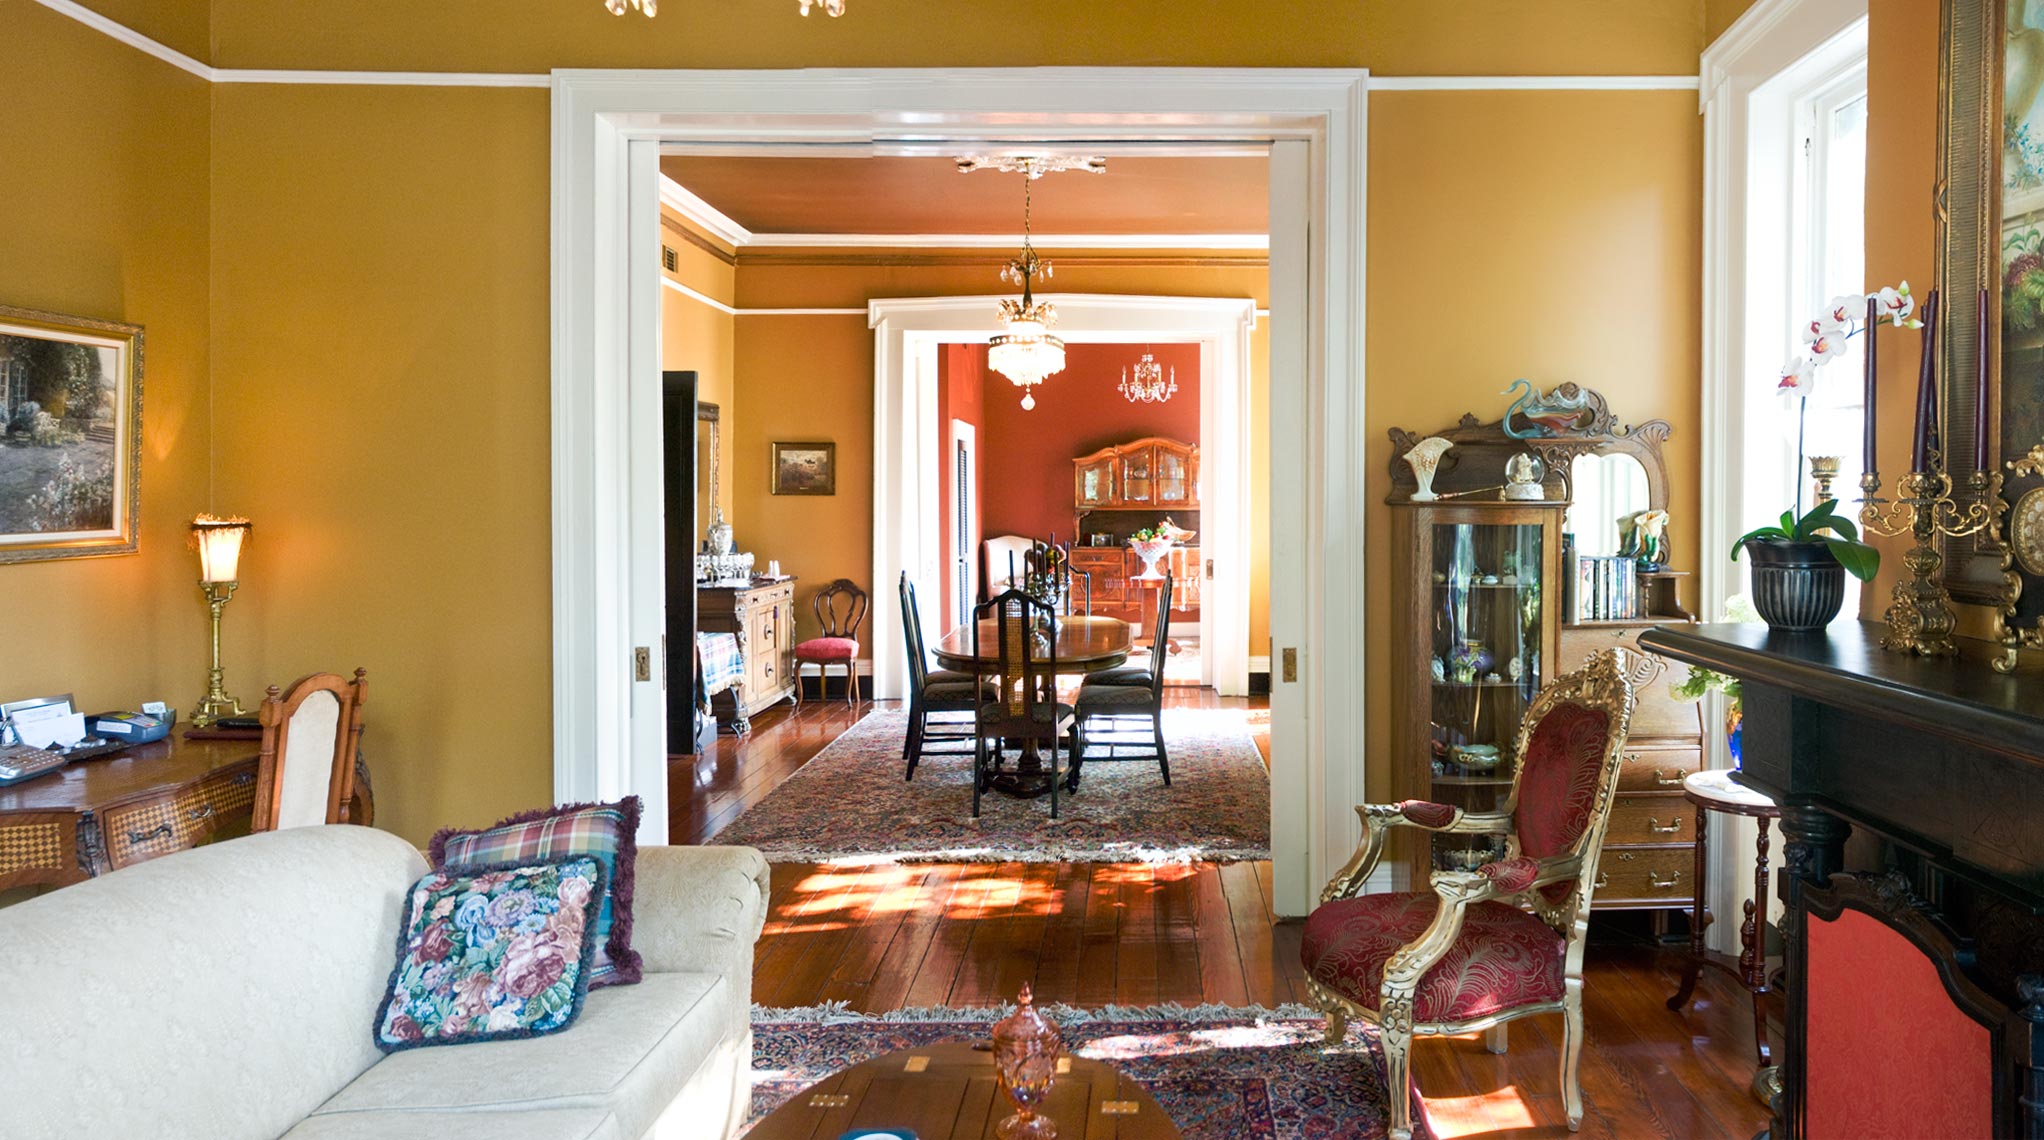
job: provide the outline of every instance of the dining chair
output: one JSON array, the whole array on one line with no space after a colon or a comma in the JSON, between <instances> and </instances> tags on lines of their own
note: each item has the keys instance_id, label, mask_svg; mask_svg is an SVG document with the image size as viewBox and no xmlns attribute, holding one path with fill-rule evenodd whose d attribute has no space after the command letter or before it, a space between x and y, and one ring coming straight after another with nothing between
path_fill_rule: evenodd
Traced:
<instances>
[{"instance_id":1,"label":"dining chair","mask_svg":"<svg viewBox=\"0 0 2044 1140\"><path fill-rule=\"evenodd\" d=\"M353 796L362 723L360 713L366 690L366 670L357 668L351 681L331 672L303 676L284 691L270 685L258 713L261 730L253 831L349 822L349 805Z\"/></svg>"},{"instance_id":2,"label":"dining chair","mask_svg":"<svg viewBox=\"0 0 2044 1140\"><path fill-rule=\"evenodd\" d=\"M1352 1017L1377 1024L1386 1062L1391 1137L1407 1140L1412 1136L1409 1052L1413 1036L1488 1032L1492 1052L1505 1051L1505 1023L1521 1017L1558 1012L1564 1015L1560 1072L1567 1126L1578 1129L1584 1112L1578 1069L1584 1044L1583 953L1599 860L1634 705L1634 657L1629 650L1610 648L1542 690L1519 727L1514 754L1518 759L1506 797L1496 811L1480 812L1449 804L1420 801L1358 806L1365 834L1356 852L1327 885L1303 932L1301 954L1310 997L1327 1015L1327 1041L1340 1042ZM1387 834L1394 827L1417 828L1425 844L1436 834L1498 837L1504 842L1501 856L1472 870L1433 870L1429 890L1357 895L1380 858Z\"/></svg>"},{"instance_id":3,"label":"dining chair","mask_svg":"<svg viewBox=\"0 0 2044 1140\"><path fill-rule=\"evenodd\" d=\"M980 708L975 720L973 816L978 818L983 791L989 786L993 768L1007 743L1019 743L1024 747L1048 746L1051 818L1059 816L1060 750L1063 738L1075 725L1072 706L1058 702L1055 686L1057 670L1056 636L1043 634L1056 622L1056 608L1018 588L1002 592L975 607L971 632L974 657L985 661L982 638L989 627L995 640L996 684L1000 690L995 699Z\"/></svg>"},{"instance_id":4,"label":"dining chair","mask_svg":"<svg viewBox=\"0 0 2044 1140\"><path fill-rule=\"evenodd\" d=\"M914 586L905 570L898 585L910 678L909 716L903 754L906 764L905 781L912 781L918 763L924 755L973 755L964 751L931 751L926 746L931 743L959 743L976 740L977 732L970 722L932 721L932 714L964 714L969 718L994 695L994 687L976 675L946 670L929 670Z\"/></svg>"},{"instance_id":5,"label":"dining chair","mask_svg":"<svg viewBox=\"0 0 2044 1140\"><path fill-rule=\"evenodd\" d=\"M802 664L815 664L818 668L820 698L826 689L828 665L841 663L846 671L846 702L854 705L860 698L857 664L860 646L856 635L867 610L867 593L849 579L835 579L812 598L812 608L822 632L821 636L800 642L794 647L793 655L797 662L798 675L795 690L795 704L799 706L802 692L799 671Z\"/></svg>"},{"instance_id":6,"label":"dining chair","mask_svg":"<svg viewBox=\"0 0 2044 1140\"><path fill-rule=\"evenodd\" d=\"M1174 580L1167 574L1158 592L1158 605L1151 656L1147 665L1118 667L1085 677L1075 702L1076 727L1067 790L1075 793L1094 741L1088 739L1091 724L1104 723L1103 732L1123 736L1142 731L1140 727L1122 727L1120 721L1146 721L1151 740L1147 750L1124 756L1117 750L1128 747L1143 748L1142 744L1104 739L1108 760L1156 759L1165 787L1171 784L1168 755L1162 728L1165 662Z\"/></svg>"}]
</instances>

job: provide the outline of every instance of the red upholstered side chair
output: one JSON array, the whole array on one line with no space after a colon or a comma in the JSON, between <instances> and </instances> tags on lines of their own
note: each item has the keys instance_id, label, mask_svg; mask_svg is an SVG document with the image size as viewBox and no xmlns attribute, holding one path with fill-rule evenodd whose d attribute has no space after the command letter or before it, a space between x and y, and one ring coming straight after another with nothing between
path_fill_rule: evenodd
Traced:
<instances>
[{"instance_id":1,"label":"red upholstered side chair","mask_svg":"<svg viewBox=\"0 0 2044 1140\"><path fill-rule=\"evenodd\" d=\"M1558 1012L1564 1015L1561 1079L1567 1125L1578 1129L1584 1112L1578 1070L1583 1041L1582 966L1585 937L1598 863L1633 708L1637 656L1618 648L1597 654L1578 672L1558 679L1541 691L1519 729L1513 782L1499 811L1480 813L1424 801L1358 806L1366 834L1356 853L1328 885L1302 936L1302 958L1314 1004L1328 1013L1328 1040L1341 1040L1352 1017L1377 1024L1386 1061L1391 1137L1407 1140L1412 1136L1409 1049L1414 1035L1455 1035L1490 1029L1492 1047L1502 1053L1504 1023L1522 1016ZM1429 891L1356 895L1380 857L1390 828L1506 837L1504 857L1471 871L1433 871Z\"/></svg>"},{"instance_id":2,"label":"red upholstered side chair","mask_svg":"<svg viewBox=\"0 0 2044 1140\"><path fill-rule=\"evenodd\" d=\"M801 698L800 666L812 663L818 665L819 695L823 692L828 666L841 663L846 671L846 695L848 705L860 699L857 663L860 648L856 633L867 611L868 599L866 592L847 578L833 581L813 597L812 606L823 636L799 642L794 649L798 672L795 698L798 706Z\"/></svg>"}]
</instances>

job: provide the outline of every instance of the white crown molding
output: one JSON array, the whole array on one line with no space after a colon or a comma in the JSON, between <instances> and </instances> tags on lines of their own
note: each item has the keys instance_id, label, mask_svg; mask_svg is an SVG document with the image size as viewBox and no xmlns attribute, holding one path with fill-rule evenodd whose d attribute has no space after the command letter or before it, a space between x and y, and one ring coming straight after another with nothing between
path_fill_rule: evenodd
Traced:
<instances>
[{"instance_id":1,"label":"white crown molding","mask_svg":"<svg viewBox=\"0 0 2044 1140\"><path fill-rule=\"evenodd\" d=\"M285 69L239 69L215 68L71 0L35 0L50 9L209 82L226 83L513 88L551 88L554 78L548 74L465 72L340 71ZM1370 89L1390 92L1451 91L1627 91L1698 90L1698 76L1371 76L1368 81ZM1762 10L1774 5L1762 0L1717 41L1722 44ZM747 232L704 203L702 208L738 232ZM1174 248L1263 248L1267 246L1178 246ZM669 181L663 178L663 201ZM693 219L709 228L708 219Z\"/></svg>"},{"instance_id":2,"label":"white crown molding","mask_svg":"<svg viewBox=\"0 0 2044 1140\"><path fill-rule=\"evenodd\" d=\"M753 235L745 245L751 248L875 248L954 249L1015 248L1022 242L1020 234L955 234L775 233ZM1076 250L1137 250L1266 251L1269 246L1268 234L1034 234L1030 240L1037 248Z\"/></svg>"},{"instance_id":3,"label":"white crown molding","mask_svg":"<svg viewBox=\"0 0 2044 1140\"><path fill-rule=\"evenodd\" d=\"M741 247L756 240L753 233L663 173L659 177L660 201L666 206L713 237L735 247Z\"/></svg>"},{"instance_id":4,"label":"white crown molding","mask_svg":"<svg viewBox=\"0 0 2044 1140\"><path fill-rule=\"evenodd\" d=\"M1560 91L1693 91L1699 88L1699 77L1684 75L1537 76L1386 76L1374 73L1368 78L1371 92Z\"/></svg>"},{"instance_id":5,"label":"white crown molding","mask_svg":"<svg viewBox=\"0 0 2044 1140\"><path fill-rule=\"evenodd\" d=\"M662 274L662 283L664 287L730 316L739 317L774 316L844 316L867 317L869 310L865 307L821 308L771 308L739 309Z\"/></svg>"},{"instance_id":6,"label":"white crown molding","mask_svg":"<svg viewBox=\"0 0 2044 1140\"><path fill-rule=\"evenodd\" d=\"M41 4L86 26L209 82L215 80L216 72L214 68L71 0L37 0Z\"/></svg>"}]
</instances>

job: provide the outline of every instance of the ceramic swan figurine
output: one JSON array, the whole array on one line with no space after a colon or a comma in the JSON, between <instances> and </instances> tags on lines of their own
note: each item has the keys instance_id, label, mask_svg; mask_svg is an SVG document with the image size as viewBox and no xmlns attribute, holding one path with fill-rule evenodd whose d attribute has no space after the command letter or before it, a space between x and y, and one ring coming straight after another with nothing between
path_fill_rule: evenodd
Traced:
<instances>
[{"instance_id":1,"label":"ceramic swan figurine","mask_svg":"<svg viewBox=\"0 0 2044 1140\"><path fill-rule=\"evenodd\" d=\"M1584 413L1589 406L1588 393L1579 391L1573 399L1565 398L1556 391L1543 394L1526 379L1522 378L1513 382L1502 394L1520 393L1505 414L1500 426L1506 435L1515 439L1550 438L1566 434L1582 425ZM1524 420L1531 427L1523 432L1514 427L1513 421L1515 416Z\"/></svg>"},{"instance_id":2,"label":"ceramic swan figurine","mask_svg":"<svg viewBox=\"0 0 2044 1140\"><path fill-rule=\"evenodd\" d=\"M1449 440L1436 436L1422 440L1404 455L1403 459L1412 467L1418 487L1410 497L1412 501L1426 502L1435 501L1438 497L1431 487L1441 458L1454 445Z\"/></svg>"}]
</instances>

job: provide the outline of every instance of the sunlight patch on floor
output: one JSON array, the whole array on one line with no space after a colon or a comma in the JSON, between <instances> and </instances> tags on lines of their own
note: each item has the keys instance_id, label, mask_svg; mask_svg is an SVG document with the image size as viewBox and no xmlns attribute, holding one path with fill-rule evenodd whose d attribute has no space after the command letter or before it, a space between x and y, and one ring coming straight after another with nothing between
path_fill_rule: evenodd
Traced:
<instances>
[{"instance_id":1,"label":"sunlight patch on floor","mask_svg":"<svg viewBox=\"0 0 2044 1140\"><path fill-rule=\"evenodd\" d=\"M1462 1097L1425 1097L1426 1114L1437 1140L1453 1140L1458 1137L1481 1135L1505 1130L1531 1128L1537 1123L1516 1086L1508 1085L1495 1091Z\"/></svg>"}]
</instances>

